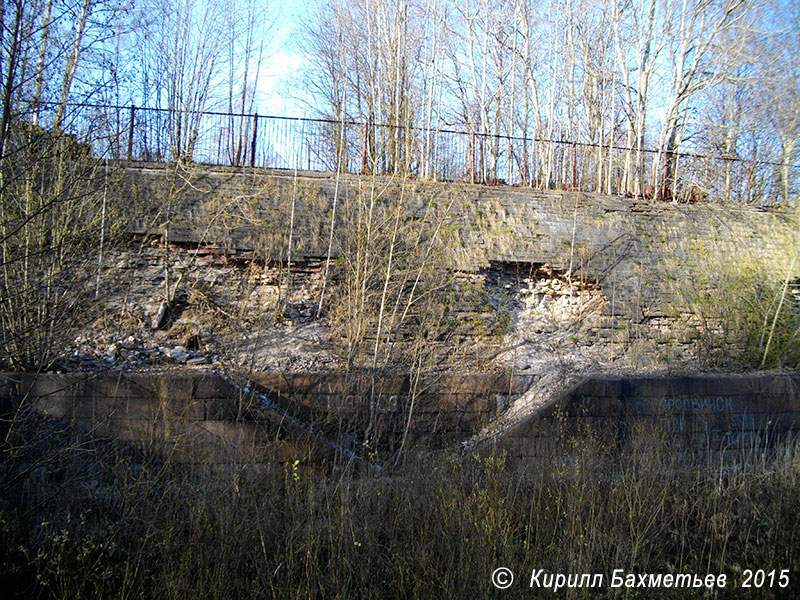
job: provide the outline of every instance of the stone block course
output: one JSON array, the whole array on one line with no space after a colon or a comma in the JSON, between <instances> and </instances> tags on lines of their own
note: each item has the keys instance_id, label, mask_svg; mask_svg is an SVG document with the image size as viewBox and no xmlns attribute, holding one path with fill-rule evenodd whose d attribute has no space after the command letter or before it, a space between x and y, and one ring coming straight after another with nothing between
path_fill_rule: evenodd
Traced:
<instances>
[{"instance_id":1,"label":"stone block course","mask_svg":"<svg viewBox=\"0 0 800 600\"><path fill-rule=\"evenodd\" d=\"M610 451L623 451L635 431L649 432L684 449L720 452L735 448L754 449L800 430L800 397L797 393L800 376L758 374L662 377L629 377L591 378L580 383L568 393L549 401L493 443L517 457L567 456L585 439L601 440ZM239 396L229 387L227 395L212 396L227 388L211 374L144 376L123 376L111 372L104 377L44 374L3 375L6 404L27 395L27 402L45 416L71 421L98 435L112 437L121 441L179 450L186 460L221 460L230 451L246 456L271 456L282 453L273 446L279 440L295 449L308 446L303 433L289 437L279 433L284 417L252 406L239 406ZM470 436L500 410L509 397L506 391L533 379L473 374L459 379L443 380L437 394L430 390L417 400L411 426L413 439L432 445L452 445ZM305 384L278 401L313 408L326 401L316 394L322 380L332 382L328 402L341 403L341 390L334 375L304 374L295 378ZM400 441L406 424L406 397L385 395L379 420L384 436ZM262 381L286 384L292 374L264 374ZM402 390L403 380L397 379L397 390Z\"/></svg>"},{"instance_id":2,"label":"stone block course","mask_svg":"<svg viewBox=\"0 0 800 600\"><path fill-rule=\"evenodd\" d=\"M736 449L763 450L768 446L800 431L800 397L797 393L800 376L776 374L662 377L597 377L586 380L533 414L524 422L517 425L496 443L513 455L529 458L538 447L557 447L556 454L567 452L571 440L577 441L596 435L613 440L624 450L633 431L648 432L687 451L703 451L724 452ZM539 439L551 439L551 446L539 444Z\"/></svg>"}]
</instances>

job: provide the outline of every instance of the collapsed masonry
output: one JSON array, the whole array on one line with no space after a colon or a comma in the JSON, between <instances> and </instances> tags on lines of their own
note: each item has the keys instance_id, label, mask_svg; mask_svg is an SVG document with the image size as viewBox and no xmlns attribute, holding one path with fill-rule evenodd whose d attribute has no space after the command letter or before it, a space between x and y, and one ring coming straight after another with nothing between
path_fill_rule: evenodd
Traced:
<instances>
[{"instance_id":1,"label":"collapsed masonry","mask_svg":"<svg viewBox=\"0 0 800 600\"><path fill-rule=\"evenodd\" d=\"M270 351L270 341L284 341L289 359L297 368L334 366L323 328L315 319L329 241L333 241L331 278L353 250L344 232L357 229L371 198L378 210L401 203L408 227L435 222L449 250L439 278L447 280L449 314L459 325L447 340L482 339L471 358L481 364L523 370L560 358L584 358L606 366L616 364L632 370L698 367L698 354L713 351L716 323L697 301L713 302L715 272L733 263L744 263L776 281L785 277L800 235L795 211L708 204L687 206L581 193L401 181L388 178L343 177L338 186L333 175L316 173L267 173L256 170L196 168L187 172L144 163L126 167L120 192L132 208L134 243L106 260L103 279L120 293L109 295L108 308L134 317L147 326L155 318L166 279L180 280L169 325L174 341L209 337L210 314L260 332L236 344L251 356L261 354L261 367L275 366L279 355ZM277 330L266 327L263 316L278 307ZM334 200L337 204L333 236L329 238ZM170 205L168 228L163 217L165 203Z\"/></svg>"}]
</instances>

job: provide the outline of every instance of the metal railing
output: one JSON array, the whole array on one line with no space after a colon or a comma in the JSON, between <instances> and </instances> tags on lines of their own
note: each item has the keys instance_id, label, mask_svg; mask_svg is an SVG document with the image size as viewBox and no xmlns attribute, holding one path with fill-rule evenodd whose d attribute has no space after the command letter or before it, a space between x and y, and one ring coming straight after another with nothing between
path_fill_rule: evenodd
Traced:
<instances>
[{"instance_id":1,"label":"metal railing","mask_svg":"<svg viewBox=\"0 0 800 600\"><path fill-rule=\"evenodd\" d=\"M529 186L544 189L565 189L692 200L708 197L726 201L754 203L780 197L788 180L794 190L800 180L800 165L691 153L667 153L612 144L481 133L455 128L427 128L311 118L299 118L209 111L201 112L93 104L71 105L71 122L64 128L92 144L96 153L112 158L145 161L189 160L202 164L290 169L388 175L404 175L429 180Z\"/></svg>"}]
</instances>

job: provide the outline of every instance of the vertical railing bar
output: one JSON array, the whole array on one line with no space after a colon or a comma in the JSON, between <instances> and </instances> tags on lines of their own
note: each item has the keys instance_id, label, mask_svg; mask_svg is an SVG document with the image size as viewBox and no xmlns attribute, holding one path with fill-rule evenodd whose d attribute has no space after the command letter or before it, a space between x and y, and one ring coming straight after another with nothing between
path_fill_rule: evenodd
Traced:
<instances>
[{"instance_id":1,"label":"vertical railing bar","mask_svg":"<svg viewBox=\"0 0 800 600\"><path fill-rule=\"evenodd\" d=\"M253 132L251 144L251 168L255 167L256 161L256 144L257 140L258 118L258 113L256 112L253 116Z\"/></svg>"},{"instance_id":2,"label":"vertical railing bar","mask_svg":"<svg viewBox=\"0 0 800 600\"><path fill-rule=\"evenodd\" d=\"M134 128L135 112L136 108L134 104L130 108L130 115L129 128L128 143L127 154L129 162L132 159L133 143Z\"/></svg>"}]
</instances>

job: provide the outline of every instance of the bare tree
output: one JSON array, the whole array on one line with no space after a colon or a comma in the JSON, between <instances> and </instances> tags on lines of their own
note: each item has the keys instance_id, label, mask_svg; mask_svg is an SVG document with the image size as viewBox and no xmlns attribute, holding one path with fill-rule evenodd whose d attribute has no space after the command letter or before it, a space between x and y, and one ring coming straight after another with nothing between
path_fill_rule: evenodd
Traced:
<instances>
[{"instance_id":1,"label":"bare tree","mask_svg":"<svg viewBox=\"0 0 800 600\"><path fill-rule=\"evenodd\" d=\"M766 113L769 122L780 142L779 163L778 167L779 193L785 203L789 203L800 194L799 177L797 162L800 158L800 2L793 0L787 3L781 17L784 27L778 30L770 51L765 54L766 62L770 67L766 73L766 98L772 100L764 103L771 109Z\"/></svg>"},{"instance_id":2,"label":"bare tree","mask_svg":"<svg viewBox=\"0 0 800 600\"><path fill-rule=\"evenodd\" d=\"M358 149L365 156L363 167L397 175L411 168L412 149L418 145L412 137L411 128L420 112L420 78L419 57L423 44L421 38L425 23L420 23L424 11L407 0L361 0L357 1L333 0L318 5L314 20L305 24L304 29L309 41L305 50L312 67L306 85L319 103L317 107L324 116L339 115L345 95L349 100L343 111L348 117L366 123Z\"/></svg>"},{"instance_id":3,"label":"bare tree","mask_svg":"<svg viewBox=\"0 0 800 600\"><path fill-rule=\"evenodd\" d=\"M220 68L223 63L225 46L224 16L227 12L225 4L214 1L200 3L194 0L147 0L140 6L142 26L139 45L143 48L141 89L147 105L168 110L166 127L169 153L174 160L192 160L202 123L200 112L211 107L223 80Z\"/></svg>"},{"instance_id":4,"label":"bare tree","mask_svg":"<svg viewBox=\"0 0 800 600\"><path fill-rule=\"evenodd\" d=\"M227 109L229 113L227 144L229 158L232 164L239 165L243 163L252 135L252 128L257 127L250 118L233 115L253 113L259 76L264 65L267 49L266 40L270 37L271 29L262 5L251 0L246 0L242 11L227 11L226 44L226 56L228 75ZM250 156L251 163L255 161L255 156Z\"/></svg>"},{"instance_id":5,"label":"bare tree","mask_svg":"<svg viewBox=\"0 0 800 600\"><path fill-rule=\"evenodd\" d=\"M670 68L669 88L666 98L666 108L659 141L660 159L654 166L653 180L658 182L661 195L673 197L677 186L677 156L681 143L681 133L687 121L691 101L698 92L718 80L720 71L711 64L714 45L722 33L744 17L746 13L746 5L740 0L727 0L720 4L705 0L684 0L679 4L668 4L667 13L669 47L668 56ZM657 171L660 167L660 177Z\"/></svg>"},{"instance_id":6,"label":"bare tree","mask_svg":"<svg viewBox=\"0 0 800 600\"><path fill-rule=\"evenodd\" d=\"M93 5L87 1L80 5L74 31L67 44L50 46L56 27L63 34L64 20L77 7L69 3L41 3L21 1L3 4L2 18L3 38L3 111L0 123L0 247L2 251L2 268L0 275L0 361L17 369L46 368L59 354L92 295L88 286L81 286L80 273L90 273L89 262L94 255L84 244L96 234L100 197L94 181L98 165L88 146L80 143L77 135L65 135L60 129L81 112L70 104L72 83L81 69L82 49L91 43L86 37L86 24ZM47 93L57 93L58 101L48 113L49 130L42 126L42 97ZM57 82L57 88L50 87L51 80ZM36 60L29 59L34 48Z\"/></svg>"}]
</instances>

